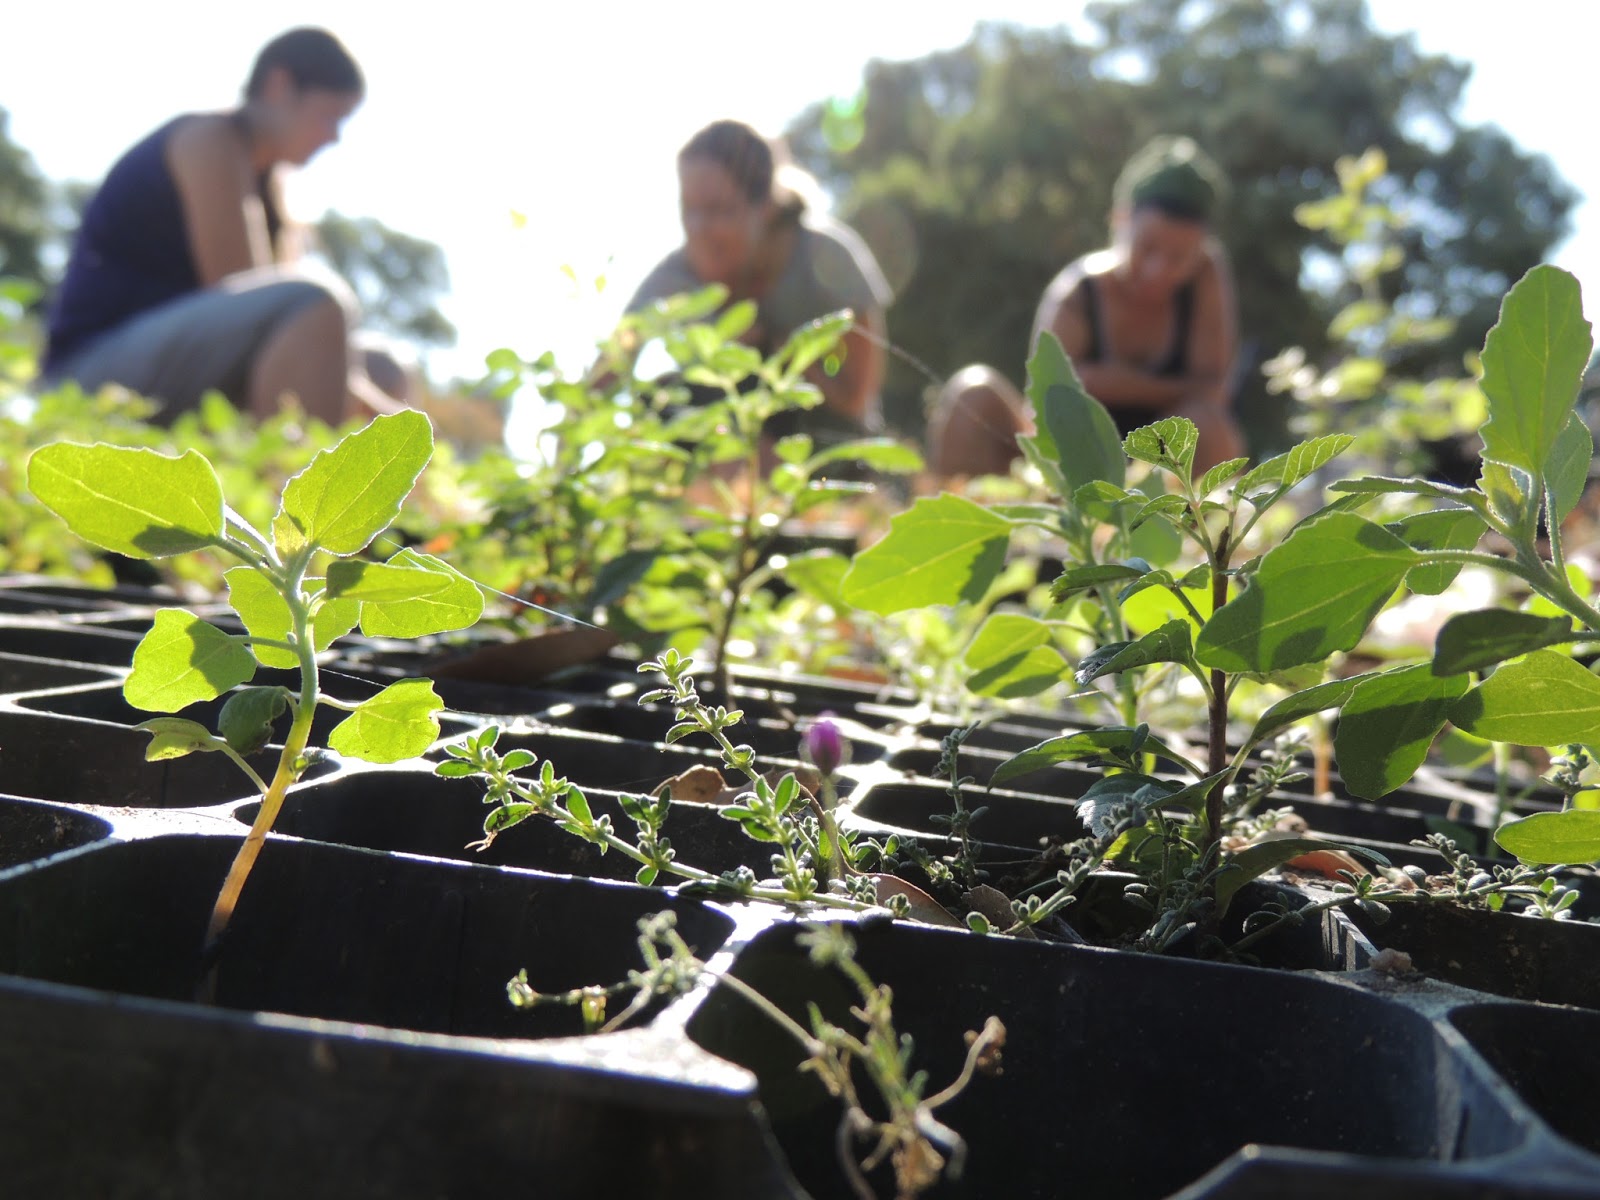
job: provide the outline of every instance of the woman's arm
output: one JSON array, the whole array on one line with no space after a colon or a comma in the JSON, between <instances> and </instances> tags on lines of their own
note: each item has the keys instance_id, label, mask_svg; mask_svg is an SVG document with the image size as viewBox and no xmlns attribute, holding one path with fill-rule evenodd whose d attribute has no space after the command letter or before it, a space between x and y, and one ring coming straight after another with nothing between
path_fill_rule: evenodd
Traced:
<instances>
[{"instance_id":1,"label":"woman's arm","mask_svg":"<svg viewBox=\"0 0 1600 1200\"><path fill-rule=\"evenodd\" d=\"M1236 340L1236 317L1232 286L1220 248L1213 246L1194 281L1195 294L1185 359L1187 369L1182 376L1161 376L1136 365L1115 361L1084 361L1094 349L1083 290L1088 273L1083 259L1064 270L1048 288L1040 306L1035 328L1053 331L1074 363L1086 391L1109 408L1167 411L1190 402L1225 405Z\"/></svg>"},{"instance_id":2,"label":"woman's arm","mask_svg":"<svg viewBox=\"0 0 1600 1200\"><path fill-rule=\"evenodd\" d=\"M229 275L272 264L273 256L264 213L247 153L237 131L224 116L205 116L182 123L173 133L166 147L167 160L182 203L191 251L201 286L210 287Z\"/></svg>"}]
</instances>

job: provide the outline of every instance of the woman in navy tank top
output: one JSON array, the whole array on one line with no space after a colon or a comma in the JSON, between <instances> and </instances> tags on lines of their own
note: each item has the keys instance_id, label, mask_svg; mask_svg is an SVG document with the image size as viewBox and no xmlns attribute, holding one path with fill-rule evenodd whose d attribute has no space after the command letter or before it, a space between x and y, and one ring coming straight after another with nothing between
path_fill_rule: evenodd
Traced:
<instances>
[{"instance_id":1,"label":"woman in navy tank top","mask_svg":"<svg viewBox=\"0 0 1600 1200\"><path fill-rule=\"evenodd\" d=\"M179 115L138 143L115 164L87 208L51 317L43 383L75 382L88 390L115 383L163 402L161 421L195 405L206 390L218 389L239 407L259 416L276 411L291 393L305 412L331 422L396 407L353 363L350 334L355 313L349 292L333 282L308 279L290 266L296 254L280 201L279 166L302 165L339 137L340 127L364 96L363 74L346 49L324 30L303 28L282 35L261 50L237 110Z\"/></svg>"},{"instance_id":2,"label":"woman in navy tank top","mask_svg":"<svg viewBox=\"0 0 1600 1200\"><path fill-rule=\"evenodd\" d=\"M1209 224L1222 187L1220 173L1188 138L1158 138L1130 159L1114 186L1111 247L1086 255L1063 269L1046 289L1037 312L1030 346L1044 330L1054 333L1073 362L1086 391L1107 407L1122 434L1169 416L1187 417L1198 427L1195 473L1246 451L1230 409L1237 338L1236 300L1225 255ZM998 372L982 365L960 371L946 386L930 429L930 467L948 474L1004 473L1019 452L1014 439L1032 428L1031 413L1018 390Z\"/></svg>"}]
</instances>

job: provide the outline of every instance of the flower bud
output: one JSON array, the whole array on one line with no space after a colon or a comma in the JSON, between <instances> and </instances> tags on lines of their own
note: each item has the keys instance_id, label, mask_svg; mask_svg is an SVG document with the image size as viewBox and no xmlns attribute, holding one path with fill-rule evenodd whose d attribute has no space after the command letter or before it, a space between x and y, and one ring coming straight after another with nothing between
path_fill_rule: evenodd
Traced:
<instances>
[{"instance_id":1,"label":"flower bud","mask_svg":"<svg viewBox=\"0 0 1600 1200\"><path fill-rule=\"evenodd\" d=\"M807 731L802 744L803 756L825 777L831 777L847 759L848 744L838 727L830 718L832 714L824 711Z\"/></svg>"}]
</instances>

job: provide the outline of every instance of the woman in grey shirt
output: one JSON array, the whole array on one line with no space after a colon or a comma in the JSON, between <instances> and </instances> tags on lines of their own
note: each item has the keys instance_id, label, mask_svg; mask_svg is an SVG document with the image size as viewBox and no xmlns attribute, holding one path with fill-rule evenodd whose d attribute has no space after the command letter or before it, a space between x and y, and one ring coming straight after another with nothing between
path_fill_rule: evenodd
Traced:
<instances>
[{"instance_id":1,"label":"woman in grey shirt","mask_svg":"<svg viewBox=\"0 0 1600 1200\"><path fill-rule=\"evenodd\" d=\"M821 391L825 403L768 429L774 435L802 430L824 441L860 435L881 425L879 392L884 368L884 312L891 295L873 256L847 227L807 210L802 200L777 186L774 148L748 125L724 119L699 130L679 152L678 163L684 242L651 271L627 305L630 313L662 299L718 283L728 288L730 301L751 300L758 306L757 322L744 339L768 355L805 323L847 307L854 312L855 326L843 337L838 370L830 375L818 365L806 377Z\"/></svg>"}]
</instances>

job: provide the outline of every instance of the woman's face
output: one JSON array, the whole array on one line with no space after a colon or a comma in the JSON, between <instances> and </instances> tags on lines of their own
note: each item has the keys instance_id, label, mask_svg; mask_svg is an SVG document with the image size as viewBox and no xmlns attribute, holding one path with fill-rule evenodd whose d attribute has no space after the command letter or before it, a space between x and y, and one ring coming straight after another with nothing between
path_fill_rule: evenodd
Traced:
<instances>
[{"instance_id":1,"label":"woman's face","mask_svg":"<svg viewBox=\"0 0 1600 1200\"><path fill-rule=\"evenodd\" d=\"M1203 221L1174 218L1154 208L1144 207L1117 216L1117 238L1123 251L1125 277L1136 296L1151 301L1166 300L1196 275L1205 259L1209 226Z\"/></svg>"},{"instance_id":2,"label":"woman's face","mask_svg":"<svg viewBox=\"0 0 1600 1200\"><path fill-rule=\"evenodd\" d=\"M360 94L297 85L286 71L279 69L270 73L259 106L264 110L266 131L271 139L274 159L302 167L323 148L338 141L343 123L361 102Z\"/></svg>"},{"instance_id":3,"label":"woman's face","mask_svg":"<svg viewBox=\"0 0 1600 1200\"><path fill-rule=\"evenodd\" d=\"M768 217L769 203L752 203L726 168L705 158L688 158L679 162L681 215L687 256L692 270L704 283L720 283L733 288L742 280L752 262Z\"/></svg>"}]
</instances>

